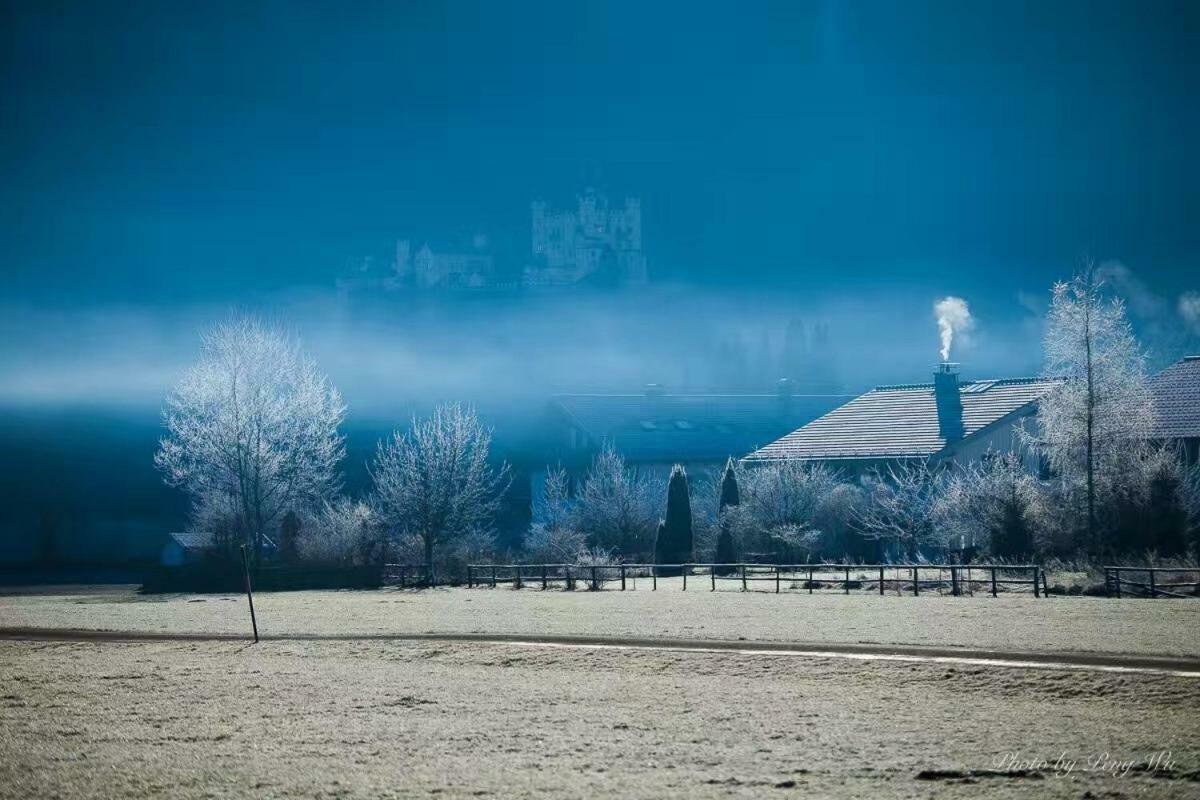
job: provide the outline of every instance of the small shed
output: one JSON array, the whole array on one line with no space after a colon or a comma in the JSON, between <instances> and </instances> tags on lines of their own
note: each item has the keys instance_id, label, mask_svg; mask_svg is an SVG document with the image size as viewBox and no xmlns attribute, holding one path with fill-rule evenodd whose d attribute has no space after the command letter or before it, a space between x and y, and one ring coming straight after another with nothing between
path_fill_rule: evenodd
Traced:
<instances>
[{"instance_id":1,"label":"small shed","mask_svg":"<svg viewBox=\"0 0 1200 800\"><path fill-rule=\"evenodd\" d=\"M211 552L214 546L214 535L207 532L173 532L168 534L161 551L160 562L162 566L179 566L198 562Z\"/></svg>"}]
</instances>

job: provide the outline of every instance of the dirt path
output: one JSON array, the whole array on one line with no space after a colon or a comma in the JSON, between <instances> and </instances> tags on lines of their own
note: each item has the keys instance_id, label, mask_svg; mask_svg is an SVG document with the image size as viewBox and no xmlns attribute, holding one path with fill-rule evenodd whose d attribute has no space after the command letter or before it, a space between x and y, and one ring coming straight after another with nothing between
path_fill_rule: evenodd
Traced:
<instances>
[{"instance_id":1,"label":"dirt path","mask_svg":"<svg viewBox=\"0 0 1200 800\"><path fill-rule=\"evenodd\" d=\"M1200 659L1083 653L982 650L920 646L902 646L867 643L794 643L652 638L545 635L435 634L301 634L264 636L262 642L316 641L369 642L449 642L530 647L623 650L646 650L666 652L731 652L747 655L780 656L983 666L996 666L1021 669L1064 669L1171 675L1184 678L1200 679ZM128 632L46 628L0 628L0 639L37 641L124 642L167 642L171 641L248 642L248 637L231 634L180 634L133 631Z\"/></svg>"}]
</instances>

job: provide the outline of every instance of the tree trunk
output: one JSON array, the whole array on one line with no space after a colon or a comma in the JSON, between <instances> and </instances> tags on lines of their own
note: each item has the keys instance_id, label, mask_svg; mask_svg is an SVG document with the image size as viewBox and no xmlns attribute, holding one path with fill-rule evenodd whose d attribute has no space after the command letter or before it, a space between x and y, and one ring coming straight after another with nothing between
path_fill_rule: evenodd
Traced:
<instances>
[{"instance_id":1,"label":"tree trunk","mask_svg":"<svg viewBox=\"0 0 1200 800\"><path fill-rule=\"evenodd\" d=\"M1097 553L1099 544L1096 528L1095 505L1094 456L1094 414L1095 402L1094 369L1092 353L1092 333L1090 325L1090 310L1086 319L1085 339L1087 379L1086 447L1086 464L1087 520L1087 536L1090 547Z\"/></svg>"}]
</instances>

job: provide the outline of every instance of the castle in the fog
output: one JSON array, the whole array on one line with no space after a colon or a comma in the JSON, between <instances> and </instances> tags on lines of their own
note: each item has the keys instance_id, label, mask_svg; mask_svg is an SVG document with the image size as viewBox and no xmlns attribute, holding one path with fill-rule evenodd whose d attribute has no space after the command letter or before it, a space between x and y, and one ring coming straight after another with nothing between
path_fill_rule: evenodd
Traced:
<instances>
[{"instance_id":1,"label":"castle in the fog","mask_svg":"<svg viewBox=\"0 0 1200 800\"><path fill-rule=\"evenodd\" d=\"M641 285L647 281L645 256L642 251L642 232L640 198L626 198L620 207L611 207L606 196L590 188L577 198L577 208L561 210L551 209L542 200L531 203L532 261L523 272L522 283L528 286L559 286L589 283L608 285Z\"/></svg>"},{"instance_id":2,"label":"castle in the fog","mask_svg":"<svg viewBox=\"0 0 1200 800\"><path fill-rule=\"evenodd\" d=\"M647 282L646 258L642 250L642 223L640 198L626 196L620 204L611 204L605 194L589 187L576 198L575 208L551 208L543 199L531 202L530 249L527 254L507 260L494 253L488 236L476 233L468 245L446 245L410 239L397 240L393 260L386 268L378 269L370 258L338 280L342 288L370 288L428 290L534 288L584 286L607 287L641 286Z\"/></svg>"}]
</instances>

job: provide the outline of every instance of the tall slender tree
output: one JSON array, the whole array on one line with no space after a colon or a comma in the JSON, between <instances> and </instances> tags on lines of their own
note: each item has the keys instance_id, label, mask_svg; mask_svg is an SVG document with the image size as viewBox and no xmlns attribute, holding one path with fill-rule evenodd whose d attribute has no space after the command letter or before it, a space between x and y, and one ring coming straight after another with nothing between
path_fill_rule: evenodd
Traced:
<instances>
[{"instance_id":1,"label":"tall slender tree","mask_svg":"<svg viewBox=\"0 0 1200 800\"><path fill-rule=\"evenodd\" d=\"M1121 482L1134 472L1129 466L1143 456L1153 419L1153 405L1146 381L1144 357L1127 320L1123 301L1108 294L1096 268L1090 264L1069 282L1059 282L1054 288L1045 337L1045 374L1065 379L1064 385L1041 400L1038 417L1038 444L1069 497L1081 497L1083 545L1095 552L1103 547L1100 515L1118 495Z\"/></svg>"},{"instance_id":2,"label":"tall slender tree","mask_svg":"<svg viewBox=\"0 0 1200 800\"><path fill-rule=\"evenodd\" d=\"M718 517L719 532L716 546L715 561L719 564L733 564L736 560L736 550L727 509L737 507L740 502L740 495L733 458L729 458L726 465L722 479L720 493Z\"/></svg>"},{"instance_id":3,"label":"tall slender tree","mask_svg":"<svg viewBox=\"0 0 1200 800\"><path fill-rule=\"evenodd\" d=\"M682 465L675 465L672 469L668 483L666 514L658 533L655 550L656 563L679 564L690 562L693 556L693 537L689 490L686 473Z\"/></svg>"}]
</instances>

